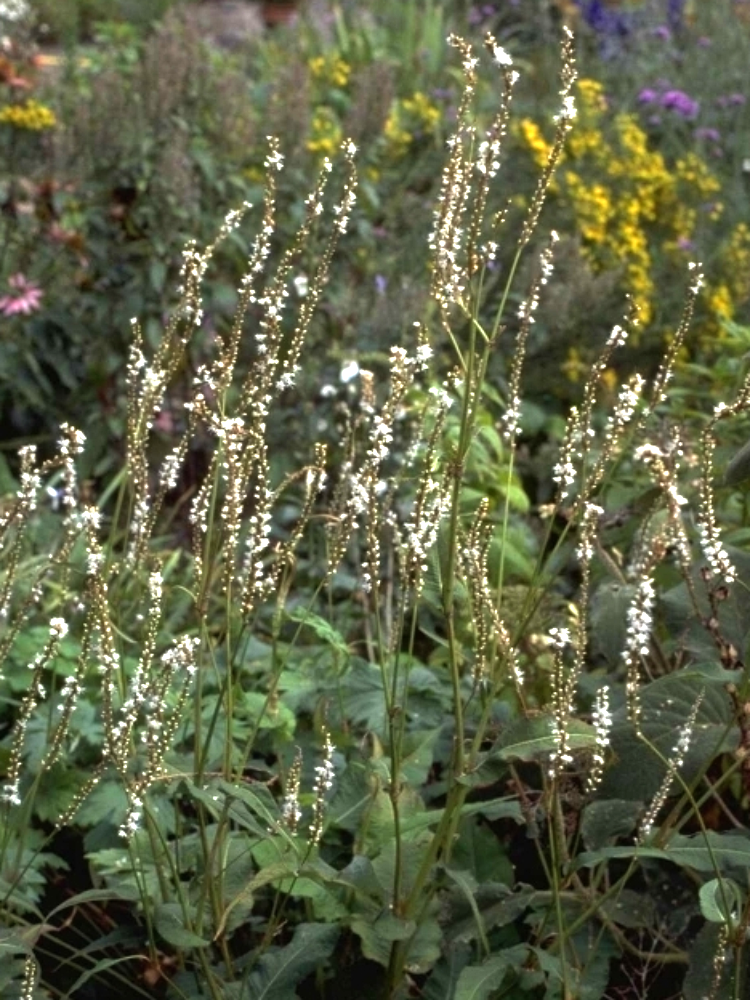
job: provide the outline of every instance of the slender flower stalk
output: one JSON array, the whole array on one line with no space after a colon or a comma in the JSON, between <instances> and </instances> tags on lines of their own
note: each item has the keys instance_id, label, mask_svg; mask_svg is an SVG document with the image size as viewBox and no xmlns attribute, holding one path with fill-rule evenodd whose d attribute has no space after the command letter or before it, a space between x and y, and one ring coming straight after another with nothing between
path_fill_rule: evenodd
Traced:
<instances>
[{"instance_id":1,"label":"slender flower stalk","mask_svg":"<svg viewBox=\"0 0 750 1000\"><path fill-rule=\"evenodd\" d=\"M659 813L667 800L675 777L683 765L690 746L697 719L697 715L705 694L701 692L694 702L689 716L681 730L668 759L667 772L658 790L641 821L638 838L640 843L646 843L652 831Z\"/></svg>"},{"instance_id":2,"label":"slender flower stalk","mask_svg":"<svg viewBox=\"0 0 750 1000\"><path fill-rule=\"evenodd\" d=\"M335 771L333 763L334 747L331 740L330 732L326 729L324 733L324 741L322 762L315 767L313 815L309 830L310 845L318 845L321 839L324 826L327 794L333 786Z\"/></svg>"}]
</instances>

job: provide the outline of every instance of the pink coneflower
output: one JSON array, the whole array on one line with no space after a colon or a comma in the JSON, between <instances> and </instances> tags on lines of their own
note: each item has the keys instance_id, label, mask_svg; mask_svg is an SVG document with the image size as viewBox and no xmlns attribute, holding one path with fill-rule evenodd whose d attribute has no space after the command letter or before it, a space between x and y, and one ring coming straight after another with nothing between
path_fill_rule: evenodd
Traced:
<instances>
[{"instance_id":1,"label":"pink coneflower","mask_svg":"<svg viewBox=\"0 0 750 1000\"><path fill-rule=\"evenodd\" d=\"M0 297L0 315L11 316L20 314L29 315L39 309L43 293L41 289L30 281L22 274L18 273L8 278L8 284L12 290L10 294Z\"/></svg>"}]
</instances>

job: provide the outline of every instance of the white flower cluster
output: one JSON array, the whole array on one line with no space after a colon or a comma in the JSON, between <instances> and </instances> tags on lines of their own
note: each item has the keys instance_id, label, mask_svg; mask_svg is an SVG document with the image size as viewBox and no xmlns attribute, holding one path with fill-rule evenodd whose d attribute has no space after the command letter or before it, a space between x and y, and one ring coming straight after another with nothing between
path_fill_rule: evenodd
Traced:
<instances>
[{"instance_id":1,"label":"white flower cluster","mask_svg":"<svg viewBox=\"0 0 750 1000\"><path fill-rule=\"evenodd\" d=\"M584 419L577 407L571 406L566 427L566 432L559 459L553 468L552 477L558 488L558 496L559 502L565 501L571 494L571 490L577 479L576 461L582 459L584 454L588 451L589 445L585 438L592 439L595 431L590 427L584 427Z\"/></svg>"},{"instance_id":2,"label":"white flower cluster","mask_svg":"<svg viewBox=\"0 0 750 1000\"><path fill-rule=\"evenodd\" d=\"M661 785L641 822L638 835L638 841L642 844L648 839L658 816L668 796L675 777L683 765L691 743L699 709L704 697L704 692L701 692L694 703L689 716L684 725L680 730L676 743L672 748L668 764L667 772Z\"/></svg>"},{"instance_id":3,"label":"white flower cluster","mask_svg":"<svg viewBox=\"0 0 750 1000\"><path fill-rule=\"evenodd\" d=\"M264 559L270 554L271 545L272 508L275 497L274 493L267 484L267 477L262 474L252 494L253 512L248 519L248 532L245 542L242 571L243 588L242 599L243 607L247 612L260 600L271 592L274 585L274 576L264 563Z\"/></svg>"},{"instance_id":4,"label":"white flower cluster","mask_svg":"<svg viewBox=\"0 0 750 1000\"><path fill-rule=\"evenodd\" d=\"M653 623L653 608L655 601L655 591L653 580L648 576L639 581L635 597L627 612L627 624L625 648L621 656L626 663L630 662L631 658L648 655L650 651L650 640Z\"/></svg>"},{"instance_id":5,"label":"white flower cluster","mask_svg":"<svg viewBox=\"0 0 750 1000\"><path fill-rule=\"evenodd\" d=\"M285 793L281 803L281 814L285 824L292 833L296 832L302 813L299 800L300 790L300 781L302 766L302 753L298 746L295 752L295 756L287 775Z\"/></svg>"},{"instance_id":6,"label":"white flower cluster","mask_svg":"<svg viewBox=\"0 0 750 1000\"><path fill-rule=\"evenodd\" d=\"M571 637L570 630L565 627L554 627L549 630L549 640L551 644L558 652L562 652L571 642Z\"/></svg>"},{"instance_id":7,"label":"white flower cluster","mask_svg":"<svg viewBox=\"0 0 750 1000\"><path fill-rule=\"evenodd\" d=\"M634 374L619 391L618 398L611 416L605 437L608 439L626 427L630 422L640 401L645 383L644 378L639 374Z\"/></svg>"},{"instance_id":8,"label":"white flower cluster","mask_svg":"<svg viewBox=\"0 0 750 1000\"><path fill-rule=\"evenodd\" d=\"M66 636L68 631L68 626L66 621L63 618L58 617L50 619L50 636L56 640L60 640Z\"/></svg>"},{"instance_id":9,"label":"white flower cluster","mask_svg":"<svg viewBox=\"0 0 750 1000\"><path fill-rule=\"evenodd\" d=\"M513 64L513 60L510 54L499 44L494 44L492 49L494 60L498 66L510 68Z\"/></svg>"},{"instance_id":10,"label":"white flower cluster","mask_svg":"<svg viewBox=\"0 0 750 1000\"><path fill-rule=\"evenodd\" d=\"M309 831L311 844L316 846L320 841L322 835L325 815L326 795L333 786L335 775L335 769L333 763L334 747L332 743L330 733L325 729L323 756L321 763L315 767L313 816Z\"/></svg>"},{"instance_id":11,"label":"white flower cluster","mask_svg":"<svg viewBox=\"0 0 750 1000\"><path fill-rule=\"evenodd\" d=\"M600 517L604 514L603 508L588 501L585 505L580 528L580 537L576 552L577 558L582 565L587 565L593 557L595 549L594 540Z\"/></svg>"},{"instance_id":12,"label":"white flower cluster","mask_svg":"<svg viewBox=\"0 0 750 1000\"><path fill-rule=\"evenodd\" d=\"M341 202L333 206L334 228L342 235L346 232L349 222L350 213L356 201L356 178L353 168L345 185ZM351 139L346 139L342 146L342 150L347 160L352 167L357 148Z\"/></svg>"},{"instance_id":13,"label":"white flower cluster","mask_svg":"<svg viewBox=\"0 0 750 1000\"><path fill-rule=\"evenodd\" d=\"M32 513L37 507L37 496L41 488L41 479L35 468L36 464L36 447L32 445L26 445L19 449L19 458L21 462L20 483L20 488L18 492L19 505L24 513Z\"/></svg>"},{"instance_id":14,"label":"white flower cluster","mask_svg":"<svg viewBox=\"0 0 750 1000\"><path fill-rule=\"evenodd\" d=\"M606 751L610 741L610 734L613 722L609 701L609 685L604 685L596 691L593 712L593 722L596 742L593 754L592 767L587 778L586 787L587 792L591 793L597 788L601 781L606 757Z\"/></svg>"},{"instance_id":15,"label":"white flower cluster","mask_svg":"<svg viewBox=\"0 0 750 1000\"><path fill-rule=\"evenodd\" d=\"M566 128L570 128L577 114L572 89L573 84L577 76L574 65L572 53L573 41L573 34L568 27L564 25L563 30L565 36L563 44L564 62L563 85L560 91L561 101L561 110L554 120Z\"/></svg>"},{"instance_id":16,"label":"white flower cluster","mask_svg":"<svg viewBox=\"0 0 750 1000\"><path fill-rule=\"evenodd\" d=\"M670 457L669 451L665 451L651 443L646 443L635 450L634 457L646 465L655 469L660 487L663 489L670 503L670 507L676 509L687 504L688 500L678 492L677 484L669 473L668 464Z\"/></svg>"},{"instance_id":17,"label":"white flower cluster","mask_svg":"<svg viewBox=\"0 0 750 1000\"><path fill-rule=\"evenodd\" d=\"M734 582L737 577L737 572L726 550L720 540L715 525L711 523L703 522L697 525L697 531L701 548L708 563L712 580L719 580L729 584Z\"/></svg>"},{"instance_id":18,"label":"white flower cluster","mask_svg":"<svg viewBox=\"0 0 750 1000\"><path fill-rule=\"evenodd\" d=\"M493 139L484 140L479 144L477 157L475 163L475 167L480 173L489 177L493 177L498 173L501 164L500 159L501 143L498 137Z\"/></svg>"}]
</instances>

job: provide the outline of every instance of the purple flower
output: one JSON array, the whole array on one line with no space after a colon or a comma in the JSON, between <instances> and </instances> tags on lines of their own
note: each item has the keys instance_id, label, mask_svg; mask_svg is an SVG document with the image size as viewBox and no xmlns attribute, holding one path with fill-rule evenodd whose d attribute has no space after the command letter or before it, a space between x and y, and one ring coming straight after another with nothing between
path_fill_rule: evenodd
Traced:
<instances>
[{"instance_id":1,"label":"purple flower","mask_svg":"<svg viewBox=\"0 0 750 1000\"><path fill-rule=\"evenodd\" d=\"M719 96L716 100L717 107L726 108L730 106L741 106L746 103L746 99L745 95L735 92L735 93Z\"/></svg>"},{"instance_id":2,"label":"purple flower","mask_svg":"<svg viewBox=\"0 0 750 1000\"><path fill-rule=\"evenodd\" d=\"M675 111L680 116L687 119L691 119L696 117L700 108L699 102L691 98L685 93L679 90L668 90L662 94L659 102L663 108Z\"/></svg>"},{"instance_id":3,"label":"purple flower","mask_svg":"<svg viewBox=\"0 0 750 1000\"><path fill-rule=\"evenodd\" d=\"M388 284L387 280L382 274L377 274L374 279L375 285L376 290L378 294L382 296L385 292Z\"/></svg>"},{"instance_id":4,"label":"purple flower","mask_svg":"<svg viewBox=\"0 0 750 1000\"><path fill-rule=\"evenodd\" d=\"M652 33L654 37L662 41L668 41L672 38L672 33L670 29L667 25L660 25L653 29Z\"/></svg>"},{"instance_id":5,"label":"purple flower","mask_svg":"<svg viewBox=\"0 0 750 1000\"><path fill-rule=\"evenodd\" d=\"M704 36L700 36L696 41L697 45L702 48L707 48L711 46L712 42L711 38Z\"/></svg>"},{"instance_id":6,"label":"purple flower","mask_svg":"<svg viewBox=\"0 0 750 1000\"><path fill-rule=\"evenodd\" d=\"M629 19L625 16L607 8L601 0L575 0L576 4L582 11L583 17L587 24L597 32L604 34L626 35L630 33L631 27Z\"/></svg>"},{"instance_id":7,"label":"purple flower","mask_svg":"<svg viewBox=\"0 0 750 1000\"><path fill-rule=\"evenodd\" d=\"M659 96L656 91L650 88L643 88L638 95L638 101L641 103L655 103Z\"/></svg>"},{"instance_id":8,"label":"purple flower","mask_svg":"<svg viewBox=\"0 0 750 1000\"><path fill-rule=\"evenodd\" d=\"M485 4L480 6L476 5L472 6L469 12L468 22L472 25L479 25L497 14L496 8L493 5Z\"/></svg>"},{"instance_id":9,"label":"purple flower","mask_svg":"<svg viewBox=\"0 0 750 1000\"><path fill-rule=\"evenodd\" d=\"M680 29L683 24L683 17L685 0L668 0L667 11L667 21L670 28L673 32Z\"/></svg>"},{"instance_id":10,"label":"purple flower","mask_svg":"<svg viewBox=\"0 0 750 1000\"><path fill-rule=\"evenodd\" d=\"M680 236L677 241L677 245L680 250L686 251L690 251L694 249L694 244L692 240L684 236Z\"/></svg>"},{"instance_id":11,"label":"purple flower","mask_svg":"<svg viewBox=\"0 0 750 1000\"><path fill-rule=\"evenodd\" d=\"M717 143L720 142L721 137L719 132L716 128L702 127L694 130L693 134L695 139L705 141Z\"/></svg>"}]
</instances>

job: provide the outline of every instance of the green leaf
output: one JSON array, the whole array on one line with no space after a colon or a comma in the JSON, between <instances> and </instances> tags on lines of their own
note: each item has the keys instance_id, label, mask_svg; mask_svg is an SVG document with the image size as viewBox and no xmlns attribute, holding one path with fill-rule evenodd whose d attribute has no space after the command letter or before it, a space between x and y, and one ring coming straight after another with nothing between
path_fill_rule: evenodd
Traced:
<instances>
[{"instance_id":1,"label":"green leaf","mask_svg":"<svg viewBox=\"0 0 750 1000\"><path fill-rule=\"evenodd\" d=\"M425 783L430 769L433 763L433 750L440 734L439 728L434 728L429 730L421 731L414 730L406 734L403 742L402 771L403 780L414 787L418 787Z\"/></svg>"},{"instance_id":2,"label":"green leaf","mask_svg":"<svg viewBox=\"0 0 750 1000\"><path fill-rule=\"evenodd\" d=\"M103 822L119 827L125 819L128 809L128 802L127 795L120 781L116 779L100 781L92 790L80 806L75 816L76 822L86 827L91 827Z\"/></svg>"},{"instance_id":3,"label":"green leaf","mask_svg":"<svg viewBox=\"0 0 750 1000\"><path fill-rule=\"evenodd\" d=\"M388 965L393 944L398 941L406 941L412 937L416 930L416 924L410 920L404 920L387 911L382 911L375 921L367 918L355 917L351 923L351 929L360 938L363 953L365 957L384 966Z\"/></svg>"},{"instance_id":4,"label":"green leaf","mask_svg":"<svg viewBox=\"0 0 750 1000\"><path fill-rule=\"evenodd\" d=\"M724 923L730 928L735 928L738 918L743 908L743 894L738 884L729 878L708 880L701 888L699 892L699 900L701 912L705 919L715 923Z\"/></svg>"},{"instance_id":5,"label":"green leaf","mask_svg":"<svg viewBox=\"0 0 750 1000\"><path fill-rule=\"evenodd\" d=\"M364 840L366 853L373 856L382 850L384 846L391 844L395 836L395 825L393 805L390 794L379 788L373 797L371 805L368 809ZM419 793L407 785L403 785L398 797L399 821L402 835L409 835L410 840L419 839L423 836L425 826L420 820L425 811L424 801Z\"/></svg>"},{"instance_id":6,"label":"green leaf","mask_svg":"<svg viewBox=\"0 0 750 1000\"><path fill-rule=\"evenodd\" d=\"M462 818L459 827L459 836L451 854L451 862L453 866L471 872L478 883L497 883L512 884L514 877L513 867L502 843L489 827L480 824L472 818Z\"/></svg>"},{"instance_id":7,"label":"green leaf","mask_svg":"<svg viewBox=\"0 0 750 1000\"><path fill-rule=\"evenodd\" d=\"M179 903L163 903L155 906L153 913L153 921L155 929L166 942L180 949L204 948L211 946L211 941L201 937L186 926L183 908Z\"/></svg>"},{"instance_id":8,"label":"green leaf","mask_svg":"<svg viewBox=\"0 0 750 1000\"><path fill-rule=\"evenodd\" d=\"M363 725L377 734L381 734L385 731L386 719L386 710L381 672L377 666L354 656L351 660L349 669L340 681L341 702L343 706L344 720Z\"/></svg>"},{"instance_id":9,"label":"green leaf","mask_svg":"<svg viewBox=\"0 0 750 1000\"><path fill-rule=\"evenodd\" d=\"M333 954L339 935L339 927L323 924L300 924L296 929L291 943L281 949L265 953L251 974L248 983L249 1000L294 1000L296 996L295 987Z\"/></svg>"},{"instance_id":10,"label":"green leaf","mask_svg":"<svg viewBox=\"0 0 750 1000\"><path fill-rule=\"evenodd\" d=\"M66 993L66 997L73 997L82 986L91 979L109 969L125 963L132 963L133 959L132 955L119 956L121 957L101 959L96 962L94 966L82 973Z\"/></svg>"},{"instance_id":11,"label":"green leaf","mask_svg":"<svg viewBox=\"0 0 750 1000\"><path fill-rule=\"evenodd\" d=\"M520 804L517 799L500 798L492 800L466 803L461 807L460 813L462 817L477 815L481 815L490 820L509 818L520 824L524 821ZM402 833L436 826L442 820L445 810L441 808L415 814L404 821L401 825Z\"/></svg>"},{"instance_id":12,"label":"green leaf","mask_svg":"<svg viewBox=\"0 0 750 1000\"><path fill-rule=\"evenodd\" d=\"M469 872L445 868L446 877L455 884L462 894L472 913L475 923L476 936L479 938L485 953L489 953L490 949L481 915L475 897L478 885L473 873Z\"/></svg>"},{"instance_id":13,"label":"green leaf","mask_svg":"<svg viewBox=\"0 0 750 1000\"><path fill-rule=\"evenodd\" d=\"M266 829L274 828L278 825L280 818L279 806L271 791L264 784L237 784L220 780L216 784L218 791L224 793L228 799L236 799L246 804L259 819L266 825Z\"/></svg>"},{"instance_id":14,"label":"green leaf","mask_svg":"<svg viewBox=\"0 0 750 1000\"><path fill-rule=\"evenodd\" d=\"M300 866L296 856L290 850L289 857L277 862L266 861L261 869L227 905L216 930L215 937L219 937L226 930L230 917L238 905L249 905L256 890L268 885L278 885L279 891L288 892L302 880L312 880L319 884L334 883L336 875L335 870L319 859L314 860ZM259 858L267 858L274 849L274 842L264 841L253 846L253 856L257 863ZM281 857L277 852L276 856Z\"/></svg>"},{"instance_id":15,"label":"green leaf","mask_svg":"<svg viewBox=\"0 0 750 1000\"><path fill-rule=\"evenodd\" d=\"M553 733L553 717L546 715L519 718L509 725L490 754L504 760L520 759L526 761L536 760L540 755L554 752L560 743ZM593 748L596 744L596 733L593 727L578 720L569 721L568 734L568 745L573 750Z\"/></svg>"},{"instance_id":16,"label":"green leaf","mask_svg":"<svg viewBox=\"0 0 750 1000\"><path fill-rule=\"evenodd\" d=\"M89 902L110 902L114 900L131 901L137 900L139 896L137 889L127 890L107 888L87 890L72 897L60 904L47 915L49 919L65 909Z\"/></svg>"},{"instance_id":17,"label":"green leaf","mask_svg":"<svg viewBox=\"0 0 750 1000\"><path fill-rule=\"evenodd\" d=\"M88 776L77 769L58 763L40 774L34 801L34 810L41 822L55 822L70 809L88 780Z\"/></svg>"},{"instance_id":18,"label":"green leaf","mask_svg":"<svg viewBox=\"0 0 750 1000\"><path fill-rule=\"evenodd\" d=\"M608 799L592 801L584 809L581 822L581 834L586 850L596 850L621 837L627 836L635 829L642 810L641 803L627 800Z\"/></svg>"},{"instance_id":19,"label":"green leaf","mask_svg":"<svg viewBox=\"0 0 750 1000\"><path fill-rule=\"evenodd\" d=\"M299 623L305 627L310 628L318 638L338 651L342 655L344 663L348 660L350 653L349 648L343 636L324 619L311 611L303 607L298 607L288 612L285 616L288 620Z\"/></svg>"},{"instance_id":20,"label":"green leaf","mask_svg":"<svg viewBox=\"0 0 750 1000\"><path fill-rule=\"evenodd\" d=\"M383 887L374 870L371 860L363 855L355 855L351 862L336 875L336 882L354 889L359 896L373 899L382 905L387 900L387 890Z\"/></svg>"},{"instance_id":21,"label":"green leaf","mask_svg":"<svg viewBox=\"0 0 750 1000\"><path fill-rule=\"evenodd\" d=\"M712 761L717 753L734 752L739 738L733 719L734 708L721 678L713 681L702 672L684 670L661 678L642 687L640 693L642 733L666 759L674 758L674 748L697 699L702 696L688 750L679 775L688 783ZM602 798L625 799L648 801L656 794L665 776L666 767L645 742L640 739L627 719L624 707L615 713L611 739L614 761L607 769L598 795Z\"/></svg>"},{"instance_id":22,"label":"green leaf","mask_svg":"<svg viewBox=\"0 0 750 1000\"><path fill-rule=\"evenodd\" d=\"M476 908L481 916L481 925L486 932L513 922L532 905L536 894L534 889L523 884L515 886L512 891L507 885L491 884L478 885L475 895ZM469 908L469 913L461 912L455 900L449 900L451 911L450 923L447 925L446 936L451 944L469 942L478 938L475 912L473 908Z\"/></svg>"},{"instance_id":23,"label":"green leaf","mask_svg":"<svg viewBox=\"0 0 750 1000\"><path fill-rule=\"evenodd\" d=\"M582 927L573 937L571 942L576 953L577 957L571 978L573 982L570 993L580 1000L600 1000L606 993L609 978L610 962L621 958L621 951L608 932L593 938L590 927Z\"/></svg>"},{"instance_id":24,"label":"green leaf","mask_svg":"<svg viewBox=\"0 0 750 1000\"><path fill-rule=\"evenodd\" d=\"M611 666L617 664L620 660L625 643L627 624L627 615L635 593L635 586L625 585L615 581L605 581L596 590L591 599L590 616L590 635L593 656L602 655Z\"/></svg>"},{"instance_id":25,"label":"green leaf","mask_svg":"<svg viewBox=\"0 0 750 1000\"><path fill-rule=\"evenodd\" d=\"M504 481L501 485L501 490L506 497L511 508L523 514L528 513L530 507L530 503L527 495L522 485L515 482L508 483Z\"/></svg>"},{"instance_id":26,"label":"green leaf","mask_svg":"<svg viewBox=\"0 0 750 1000\"><path fill-rule=\"evenodd\" d=\"M493 957L483 964L478 966L469 966L463 969L459 977L454 996L456 1000L485 1000L498 991L510 965L509 959L502 954Z\"/></svg>"},{"instance_id":27,"label":"green leaf","mask_svg":"<svg viewBox=\"0 0 750 1000\"><path fill-rule=\"evenodd\" d=\"M623 859L636 857L655 858L671 861L678 865L700 871L713 872L716 865L722 872L735 869L746 871L750 866L750 837L744 834L709 831L705 834L698 834L690 836L674 835L664 849L638 845L607 847L591 852L584 852L574 861L574 867L590 867L608 859Z\"/></svg>"},{"instance_id":28,"label":"green leaf","mask_svg":"<svg viewBox=\"0 0 750 1000\"><path fill-rule=\"evenodd\" d=\"M354 832L359 830L362 813L371 801L378 787L378 780L373 772L371 763L363 757L356 756L354 752L343 773L338 779L327 808L327 823L331 826Z\"/></svg>"},{"instance_id":29,"label":"green leaf","mask_svg":"<svg viewBox=\"0 0 750 1000\"><path fill-rule=\"evenodd\" d=\"M422 990L421 994L422 1000L456 1000L456 989L461 972L468 964L472 956L471 950L467 946L445 949L441 958L434 968Z\"/></svg>"},{"instance_id":30,"label":"green leaf","mask_svg":"<svg viewBox=\"0 0 750 1000\"><path fill-rule=\"evenodd\" d=\"M623 889L613 898L603 899L597 907L598 912L603 913L608 919L622 927L633 928L649 928L654 926L655 908L653 901L650 897L628 889Z\"/></svg>"},{"instance_id":31,"label":"green leaf","mask_svg":"<svg viewBox=\"0 0 750 1000\"><path fill-rule=\"evenodd\" d=\"M246 921L250 914L253 902L252 897L243 897L244 890L256 870L251 850L251 840L244 831L237 831L230 835L224 851L222 862L223 872L221 882L224 906L231 906L231 914L225 929L230 933Z\"/></svg>"}]
</instances>

